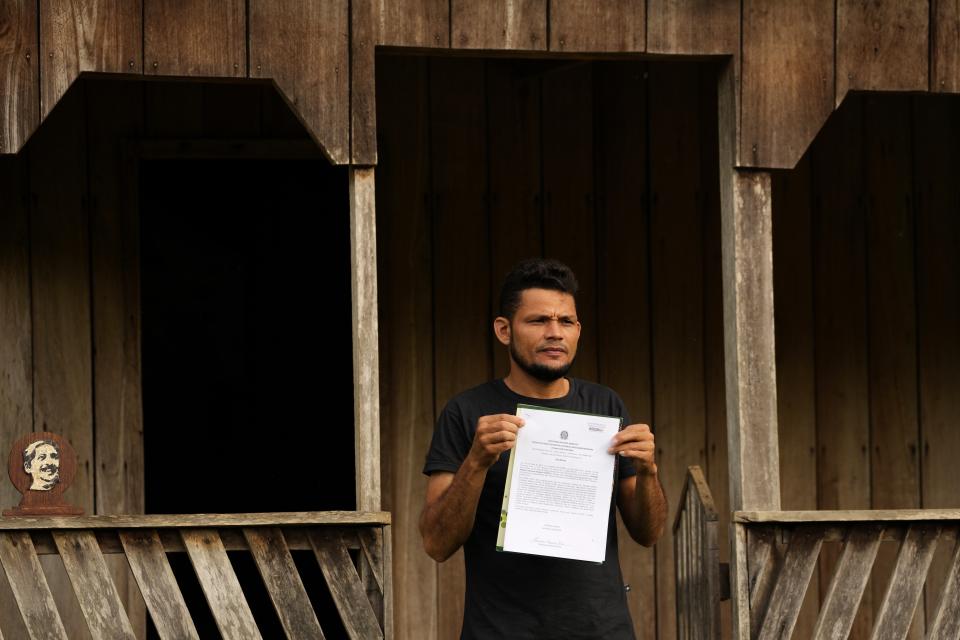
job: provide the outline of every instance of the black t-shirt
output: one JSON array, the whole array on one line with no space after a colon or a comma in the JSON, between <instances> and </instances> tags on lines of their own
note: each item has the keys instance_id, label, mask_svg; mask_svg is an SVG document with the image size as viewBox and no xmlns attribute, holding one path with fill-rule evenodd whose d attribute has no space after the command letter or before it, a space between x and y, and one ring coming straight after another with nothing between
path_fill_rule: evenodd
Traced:
<instances>
[{"instance_id":1,"label":"black t-shirt","mask_svg":"<svg viewBox=\"0 0 960 640\"><path fill-rule=\"evenodd\" d=\"M616 490L611 504L605 560L602 564L496 551L496 540L509 456L505 453L488 471L479 501L473 531L464 545L466 581L463 639L595 639L634 639L618 557L615 512ZM449 402L439 417L424 468L426 475L439 471L456 472L470 450L479 417L493 414L516 414L517 403L620 417L629 422L624 405L616 393L604 386L571 378L567 396L554 399L527 398L514 393L500 380L491 381L462 393ZM618 474L621 479L637 473L630 460L618 458Z\"/></svg>"}]
</instances>

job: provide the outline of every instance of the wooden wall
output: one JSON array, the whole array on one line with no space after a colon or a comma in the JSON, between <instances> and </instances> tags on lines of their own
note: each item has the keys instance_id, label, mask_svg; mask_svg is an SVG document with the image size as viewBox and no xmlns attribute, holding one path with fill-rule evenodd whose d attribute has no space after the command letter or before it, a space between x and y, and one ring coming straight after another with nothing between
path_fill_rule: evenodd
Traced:
<instances>
[{"instance_id":1,"label":"wooden wall","mask_svg":"<svg viewBox=\"0 0 960 640\"><path fill-rule=\"evenodd\" d=\"M585 326L573 375L609 384L623 396L633 419L654 425L665 489L675 508L687 464L698 464L707 469L721 509L726 512L726 466L715 65L686 63L514 61L386 56L378 58L379 152L377 203L380 248L381 408L384 508L393 511L396 630L399 638L449 638L459 633L463 592L463 570L460 555L438 566L423 552L416 524L427 482L420 473L438 411L458 391L507 372L507 355L492 339L492 320L502 276L520 258L543 254L563 259L576 270L582 286L577 309ZM669 536L652 551L638 546L621 533L622 563L638 638L673 637L675 623L672 542Z\"/></svg>"},{"instance_id":2,"label":"wooden wall","mask_svg":"<svg viewBox=\"0 0 960 640\"><path fill-rule=\"evenodd\" d=\"M752 167L793 168L830 113L852 89L960 92L960 10L956 3L939 0L879 0L868 5L856 0L808 0L800 3L777 0L509 0L333 0L319 3L300 0L49 0L1 0L0 9L0 154L16 152L82 71L170 76L270 78L274 80L333 162L376 165L375 46L446 50L524 51L567 57L590 53L732 56L736 68L741 117L737 147L739 164Z\"/></svg>"},{"instance_id":3,"label":"wooden wall","mask_svg":"<svg viewBox=\"0 0 960 640\"><path fill-rule=\"evenodd\" d=\"M855 94L836 112L795 171L775 175L773 196L778 400L783 509L942 508L960 506L955 470L960 451L960 205L960 188L954 178L960 157L960 101L957 97ZM897 549L883 548L854 634L859 638L870 632L873 603L878 604ZM936 561L928 584L927 605L932 607L943 578L944 562ZM797 637L809 636L814 608L808 607ZM821 586L830 579L831 553L820 571ZM923 637L923 615L917 616L912 637Z\"/></svg>"}]
</instances>

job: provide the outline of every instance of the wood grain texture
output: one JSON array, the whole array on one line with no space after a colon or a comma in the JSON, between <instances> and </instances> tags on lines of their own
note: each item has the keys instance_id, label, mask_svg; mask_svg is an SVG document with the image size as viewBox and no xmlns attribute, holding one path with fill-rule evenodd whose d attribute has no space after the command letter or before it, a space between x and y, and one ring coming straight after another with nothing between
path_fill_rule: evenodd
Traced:
<instances>
[{"instance_id":1,"label":"wood grain texture","mask_svg":"<svg viewBox=\"0 0 960 640\"><path fill-rule=\"evenodd\" d=\"M0 154L17 153L39 124L39 102L40 96L38 68L39 46L37 31L37 5L16 0L3 0L0 4Z\"/></svg>"},{"instance_id":2,"label":"wood grain texture","mask_svg":"<svg viewBox=\"0 0 960 640\"><path fill-rule=\"evenodd\" d=\"M472 0L451 0L451 16L452 46L461 49L475 49L544 50L547 46L547 0L508 0L496 3L483 3Z\"/></svg>"},{"instance_id":3,"label":"wood grain texture","mask_svg":"<svg viewBox=\"0 0 960 640\"><path fill-rule=\"evenodd\" d=\"M485 65L486 96L488 125L489 217L491 243L491 318L500 315L499 288L510 269L522 259L541 255L543 237L542 226L543 200L541 192L541 66L536 62L518 64L514 61L488 60ZM507 349L495 342L493 346L493 374L498 377L506 376L509 371L509 357Z\"/></svg>"},{"instance_id":4,"label":"wood grain texture","mask_svg":"<svg viewBox=\"0 0 960 640\"><path fill-rule=\"evenodd\" d=\"M362 640L383 638L383 633L364 593L359 576L342 541L336 536L314 536L310 537L315 554L347 632L351 640Z\"/></svg>"},{"instance_id":5,"label":"wood grain texture","mask_svg":"<svg viewBox=\"0 0 960 640\"><path fill-rule=\"evenodd\" d=\"M431 217L427 202L429 188L428 87L427 61L422 58L382 56L378 62L378 105L384 120L378 131L379 161L377 172L377 222L383 242L378 243L381 328L381 471L384 483L383 506L394 514L392 571L396 579L394 621L396 638L433 640L437 637L437 607L420 605L437 601L437 566L423 551L416 519L424 503L426 483L421 473L424 453L429 447L434 425L433 376Z\"/></svg>"},{"instance_id":6,"label":"wood grain texture","mask_svg":"<svg viewBox=\"0 0 960 640\"><path fill-rule=\"evenodd\" d=\"M349 176L353 350L355 456L357 509L370 511L380 509L381 500L380 451L378 308L375 191L374 168L351 168Z\"/></svg>"},{"instance_id":7,"label":"wood grain texture","mask_svg":"<svg viewBox=\"0 0 960 640\"><path fill-rule=\"evenodd\" d=\"M833 41L834 3L830 0L796 3L786 3L775 0L745 0L743 10L743 35L741 93L742 125L740 141L740 159L742 166L777 168L792 168L799 160L833 110L834 102L833 70L834 66L834 45Z\"/></svg>"},{"instance_id":8,"label":"wood grain texture","mask_svg":"<svg viewBox=\"0 0 960 640\"><path fill-rule=\"evenodd\" d=\"M549 14L549 51L615 52L639 52L645 50L646 3L629 0L551 0Z\"/></svg>"},{"instance_id":9,"label":"wood grain texture","mask_svg":"<svg viewBox=\"0 0 960 640\"><path fill-rule=\"evenodd\" d=\"M848 637L879 548L883 531L883 525L868 523L850 527L849 532L826 593L812 636L818 640Z\"/></svg>"},{"instance_id":10,"label":"wood grain texture","mask_svg":"<svg viewBox=\"0 0 960 640\"><path fill-rule=\"evenodd\" d=\"M814 275L816 396L818 509L864 509L870 506L869 400L868 392L865 210L863 201L864 179L862 163L862 102L858 99L843 105L829 121L812 153L814 190L817 206L813 223L816 230L813 251ZM861 619L854 625L853 638L863 637L872 625L872 597L868 591L861 607ZM838 553L833 549L824 549L820 569L821 591L825 593Z\"/></svg>"},{"instance_id":11,"label":"wood grain texture","mask_svg":"<svg viewBox=\"0 0 960 640\"><path fill-rule=\"evenodd\" d=\"M890 577L882 603L877 614L872 634L873 640L892 640L906 637L914 616L914 611L921 597L926 575L936 547L940 532L939 525L921 525L910 526L898 554L897 563Z\"/></svg>"},{"instance_id":12,"label":"wood grain texture","mask_svg":"<svg viewBox=\"0 0 960 640\"><path fill-rule=\"evenodd\" d=\"M580 286L576 299L577 316L582 326L575 362L570 370L571 375L588 380L597 380L598 352L596 240L596 193L593 162L594 128L593 67L589 63L575 63L550 70L544 75L542 89L542 174L544 197L543 222L543 251L545 256L559 260L573 269Z\"/></svg>"},{"instance_id":13,"label":"wood grain texture","mask_svg":"<svg viewBox=\"0 0 960 640\"><path fill-rule=\"evenodd\" d=\"M733 521L741 523L763 523L767 524L780 523L786 524L801 523L831 523L870 522L898 523L911 522L942 522L960 519L960 509L922 509L912 510L832 510L798 511L748 512L735 512ZM901 539L892 535L891 540Z\"/></svg>"},{"instance_id":14,"label":"wood grain texture","mask_svg":"<svg viewBox=\"0 0 960 640\"><path fill-rule=\"evenodd\" d=\"M759 636L760 640L770 640L774 638L790 638L792 634L811 577L815 569L822 541L822 534L815 526L794 532L782 564L770 601L770 608L766 611Z\"/></svg>"},{"instance_id":15,"label":"wood grain texture","mask_svg":"<svg viewBox=\"0 0 960 640\"><path fill-rule=\"evenodd\" d=\"M491 378L493 342L488 303L490 293L487 197L487 174L485 98L482 61L435 59L430 64L432 190L433 194L433 237L445 239L458 238L457 242L444 241L435 243L433 249L434 326L438 328L434 336L434 388L435 410L438 416L447 401L458 393ZM455 637L461 629L465 582L461 550L438 567L438 634L440 638Z\"/></svg>"},{"instance_id":16,"label":"wood grain texture","mask_svg":"<svg viewBox=\"0 0 960 640\"><path fill-rule=\"evenodd\" d=\"M946 640L960 635L960 541L955 545L939 600L935 610L928 623L928 640Z\"/></svg>"},{"instance_id":17,"label":"wood grain texture","mask_svg":"<svg viewBox=\"0 0 960 640\"><path fill-rule=\"evenodd\" d=\"M53 0L40 3L40 49L43 55L40 68L41 82L41 114L45 119L79 74L86 71L122 73L140 73L142 69L142 0Z\"/></svg>"},{"instance_id":18,"label":"wood grain texture","mask_svg":"<svg viewBox=\"0 0 960 640\"><path fill-rule=\"evenodd\" d=\"M603 329L597 332L599 359L598 381L616 390L626 404L632 422L652 423L651 370L650 252L648 183L647 178L647 130L641 123L646 121L647 93L646 64L634 62L618 62L595 66L596 102L604 106L604 117L597 120L596 140L598 211L600 218L599 240L604 249L598 256L597 324ZM624 581L632 587L627 597L636 637L642 640L655 639L657 608L654 552L636 544L618 518L619 558ZM635 337L625 343L621 337L628 335Z\"/></svg>"},{"instance_id":19,"label":"wood grain texture","mask_svg":"<svg viewBox=\"0 0 960 640\"><path fill-rule=\"evenodd\" d=\"M377 29L378 36L377 43L390 46L421 47L450 47L449 28L449 0L374 0L375 14L378 18Z\"/></svg>"},{"instance_id":20,"label":"wood grain texture","mask_svg":"<svg viewBox=\"0 0 960 640\"><path fill-rule=\"evenodd\" d=\"M27 628L36 634L34 638L46 640L66 640L68 636L62 622L39 560L34 550L30 535L25 532L5 532L0 535L0 559Z\"/></svg>"},{"instance_id":21,"label":"wood grain texture","mask_svg":"<svg viewBox=\"0 0 960 640\"><path fill-rule=\"evenodd\" d=\"M925 0L878 0L870 3L857 0L837 0L836 12L836 104L840 105L849 90L928 91L928 66L929 58L928 41L930 3Z\"/></svg>"},{"instance_id":22,"label":"wood grain texture","mask_svg":"<svg viewBox=\"0 0 960 640\"><path fill-rule=\"evenodd\" d=\"M155 530L122 531L118 532L125 555L159 636L164 639L183 638L199 638L197 631L168 561L160 538Z\"/></svg>"},{"instance_id":23,"label":"wood grain texture","mask_svg":"<svg viewBox=\"0 0 960 640\"><path fill-rule=\"evenodd\" d=\"M180 531L192 565L221 635L225 639L259 639L261 636L235 573L218 534L215 529L199 529Z\"/></svg>"},{"instance_id":24,"label":"wood grain texture","mask_svg":"<svg viewBox=\"0 0 960 640\"><path fill-rule=\"evenodd\" d=\"M931 21L930 32L931 42L930 53L931 57L930 70L930 91L955 93L960 91L960 3L956 0L937 0L931 3Z\"/></svg>"},{"instance_id":25,"label":"wood grain texture","mask_svg":"<svg viewBox=\"0 0 960 640\"><path fill-rule=\"evenodd\" d=\"M274 528L244 528L243 533L277 614L289 639L323 639L324 635L300 576L280 529Z\"/></svg>"},{"instance_id":26,"label":"wood grain texture","mask_svg":"<svg viewBox=\"0 0 960 640\"><path fill-rule=\"evenodd\" d=\"M247 52L247 25L246 6L244 0L143 0L144 34L144 73L149 74L188 76L243 77L247 74L246 62Z\"/></svg>"},{"instance_id":27,"label":"wood grain texture","mask_svg":"<svg viewBox=\"0 0 960 640\"><path fill-rule=\"evenodd\" d=\"M676 510L688 465L706 465L706 413L703 380L704 373L703 320L703 219L700 156L694 152L700 141L700 117L695 109L676 109L677 104L695 104L699 97L698 70L694 64L679 64L668 66L649 66L649 81L650 237L652 355L653 367L652 392L652 426L656 434L659 473L669 506ZM657 615L659 637L673 637L675 633L675 597L673 540L666 534L656 545Z\"/></svg>"},{"instance_id":28,"label":"wood grain texture","mask_svg":"<svg viewBox=\"0 0 960 640\"><path fill-rule=\"evenodd\" d=\"M333 164L350 163L349 8L346 0L316 3L293 0L256 0L250 4L250 77L272 78Z\"/></svg>"},{"instance_id":29,"label":"wood grain texture","mask_svg":"<svg viewBox=\"0 0 960 640\"><path fill-rule=\"evenodd\" d=\"M82 610L91 634L95 638L136 638L128 619L119 595L93 533L89 531L59 531L52 534Z\"/></svg>"},{"instance_id":30,"label":"wood grain texture","mask_svg":"<svg viewBox=\"0 0 960 640\"><path fill-rule=\"evenodd\" d=\"M0 519L0 530L100 529L130 528L134 529L175 528L226 528L260 526L353 525L382 525L391 523L391 514L387 512L339 511L322 511L318 512L292 512L224 514L141 515L62 517L19 517L15 519Z\"/></svg>"},{"instance_id":31,"label":"wood grain texture","mask_svg":"<svg viewBox=\"0 0 960 640\"><path fill-rule=\"evenodd\" d=\"M377 164L377 148L375 47L377 43L375 9L377 0L351 0L350 5L350 26L351 30L350 43L350 156L352 164L370 166Z\"/></svg>"},{"instance_id":32,"label":"wood grain texture","mask_svg":"<svg viewBox=\"0 0 960 640\"><path fill-rule=\"evenodd\" d=\"M702 55L711 54L737 54L739 49L740 15L740 4L732 0L650 0L647 4L646 49L649 53Z\"/></svg>"},{"instance_id":33,"label":"wood grain texture","mask_svg":"<svg viewBox=\"0 0 960 640\"><path fill-rule=\"evenodd\" d=\"M960 187L949 168L960 162L960 128L956 120L957 97L915 100L913 129L916 133L913 176L916 196L915 222L918 250L916 254L917 312L920 423L921 427L921 490L924 508L959 508L960 501L956 491L956 461L960 455L960 431L956 427L960 409L960 280L960 254L956 249L960 244L960 218L956 215L960 202ZM930 570L929 586L943 584L950 553L945 550L938 551ZM928 619L933 619L934 591L928 589Z\"/></svg>"}]
</instances>

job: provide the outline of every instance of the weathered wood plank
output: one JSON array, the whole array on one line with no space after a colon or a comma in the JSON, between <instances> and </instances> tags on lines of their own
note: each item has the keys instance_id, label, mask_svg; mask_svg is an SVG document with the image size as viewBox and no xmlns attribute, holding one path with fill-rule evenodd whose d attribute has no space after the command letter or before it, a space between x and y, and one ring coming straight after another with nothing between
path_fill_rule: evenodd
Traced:
<instances>
[{"instance_id":1,"label":"weathered wood plank","mask_svg":"<svg viewBox=\"0 0 960 640\"><path fill-rule=\"evenodd\" d=\"M306 592L298 571L280 529L274 528L244 528L243 533L277 614L289 639L306 638L315 638L323 640L324 636L310 600Z\"/></svg>"},{"instance_id":2,"label":"weathered wood plank","mask_svg":"<svg viewBox=\"0 0 960 640\"><path fill-rule=\"evenodd\" d=\"M126 73L140 73L142 69L142 17L141 0L53 0L40 3L40 50L43 55L40 69L41 83L41 114L45 118L81 72L88 71Z\"/></svg>"},{"instance_id":3,"label":"weathered wood plank","mask_svg":"<svg viewBox=\"0 0 960 640\"><path fill-rule=\"evenodd\" d=\"M0 116L0 154L17 153L39 124L39 101L40 97L38 68L39 48L37 26L37 3L24 3L19 0L3 0L0 4L0 15L3 26L0 30Z\"/></svg>"},{"instance_id":4,"label":"weathered wood plank","mask_svg":"<svg viewBox=\"0 0 960 640\"><path fill-rule=\"evenodd\" d=\"M960 89L960 3L953 1L937 1L931 3L931 21L930 32L931 42L930 51L931 57L930 70L931 74L930 91L957 93Z\"/></svg>"},{"instance_id":5,"label":"weathered wood plank","mask_svg":"<svg viewBox=\"0 0 960 640\"><path fill-rule=\"evenodd\" d=\"M89 136L88 153L92 295L93 299L93 344L95 443L96 512L104 514L135 514L144 512L143 431L140 347L139 204L137 195L138 167L125 140L143 133L143 87L141 83L96 81L88 84L86 92ZM124 558L106 558L134 631L143 637L146 627L145 608Z\"/></svg>"},{"instance_id":6,"label":"weathered wood plank","mask_svg":"<svg viewBox=\"0 0 960 640\"><path fill-rule=\"evenodd\" d=\"M244 0L144 0L144 73L152 74L186 76L243 77L247 75L247 26L246 5Z\"/></svg>"},{"instance_id":7,"label":"weathered wood plank","mask_svg":"<svg viewBox=\"0 0 960 640\"><path fill-rule=\"evenodd\" d=\"M836 104L839 105L850 90L924 91L928 89L928 63L929 59L928 40L930 3L926 0L883 0L867 3L856 0L838 0L836 10Z\"/></svg>"},{"instance_id":8,"label":"weathered wood plank","mask_svg":"<svg viewBox=\"0 0 960 640\"><path fill-rule=\"evenodd\" d=\"M851 526L842 552L837 563L835 572L830 581L812 636L817 640L823 640L848 637L869 578L879 548L884 526L879 524L867 523L868 524Z\"/></svg>"},{"instance_id":9,"label":"weathered wood plank","mask_svg":"<svg viewBox=\"0 0 960 640\"><path fill-rule=\"evenodd\" d=\"M737 54L739 49L740 11L739 3L734 0L649 0L647 4L646 49L648 53L702 55L713 54Z\"/></svg>"},{"instance_id":10,"label":"weathered wood plank","mask_svg":"<svg viewBox=\"0 0 960 640\"><path fill-rule=\"evenodd\" d=\"M736 640L748 640L750 636L750 590L747 529L744 524L735 522L732 526L733 531L732 542L732 554L730 566L731 573L732 627L732 637Z\"/></svg>"},{"instance_id":11,"label":"weathered wood plank","mask_svg":"<svg viewBox=\"0 0 960 640\"><path fill-rule=\"evenodd\" d=\"M0 519L0 530L76 529L155 528L189 528L324 525L372 525L377 526L391 523L391 514L386 512L340 511L322 511L318 512L301 512L167 515L163 514L113 516L109 515L72 517L19 517L15 519Z\"/></svg>"},{"instance_id":12,"label":"weathered wood plank","mask_svg":"<svg viewBox=\"0 0 960 640\"><path fill-rule=\"evenodd\" d=\"M806 154L792 172L773 174L774 282L776 325L777 406L782 507L786 509L817 509L817 478L810 470L816 468L815 378L813 331L814 321L811 251L812 241L812 191L810 157ZM819 600L819 580L810 583L795 631L796 637L810 637L816 619Z\"/></svg>"},{"instance_id":13,"label":"weathered wood plank","mask_svg":"<svg viewBox=\"0 0 960 640\"><path fill-rule=\"evenodd\" d=\"M491 376L493 340L490 323L487 317L490 283L487 195L485 95L482 60L433 59L431 63L431 158L434 196L433 237L434 326L442 329L434 334L434 397L437 416L449 399L459 392L488 380ZM465 585L464 567L460 557L453 557L438 568L439 634L440 638L455 637L461 628Z\"/></svg>"},{"instance_id":14,"label":"weathered wood plank","mask_svg":"<svg viewBox=\"0 0 960 640\"><path fill-rule=\"evenodd\" d=\"M380 625L384 629L384 597L383 568L383 548L382 529L365 529L357 532L357 538L360 545L359 555L360 559L358 571L368 599Z\"/></svg>"},{"instance_id":15,"label":"weathered wood plank","mask_svg":"<svg viewBox=\"0 0 960 640\"><path fill-rule=\"evenodd\" d=\"M383 542L383 562L384 570L383 579L384 587L383 600L384 604L383 621L384 637L389 640L395 637L394 630L394 604L393 559L392 526L387 525L381 528L381 538Z\"/></svg>"},{"instance_id":16,"label":"weathered wood plank","mask_svg":"<svg viewBox=\"0 0 960 640\"><path fill-rule=\"evenodd\" d=\"M850 510L831 510L825 509L814 511L739 511L734 514L734 521L742 523L781 523L786 524L812 522L826 523L871 522L912 522L960 520L960 509Z\"/></svg>"},{"instance_id":17,"label":"weathered wood plank","mask_svg":"<svg viewBox=\"0 0 960 640\"><path fill-rule=\"evenodd\" d=\"M437 638L437 608L419 604L437 602L437 566L424 552L416 519L424 503L426 485L422 475L423 456L429 447L434 421L433 383L432 276L431 218L427 202L429 188L428 87L427 64L424 58L382 56L377 64L378 86L377 98L383 119L378 131L379 163L377 173L377 222L383 242L378 244L382 321L380 328L382 388L381 401L381 460L384 483L383 507L394 513L392 570L396 578L395 632L398 638L433 640Z\"/></svg>"},{"instance_id":18,"label":"weathered wood plank","mask_svg":"<svg viewBox=\"0 0 960 640\"><path fill-rule=\"evenodd\" d=\"M53 537L82 609L91 635L95 638L135 638L133 630L96 540L91 531L54 531Z\"/></svg>"},{"instance_id":19,"label":"weathered wood plank","mask_svg":"<svg viewBox=\"0 0 960 640\"><path fill-rule=\"evenodd\" d=\"M374 168L351 168L349 178L351 258L352 324L354 395L355 458L357 508L363 510L378 510L381 505L379 369L377 267L375 196Z\"/></svg>"},{"instance_id":20,"label":"weathered wood plank","mask_svg":"<svg viewBox=\"0 0 960 640\"><path fill-rule=\"evenodd\" d=\"M668 504L677 505L689 464L705 465L706 453L706 414L704 388L703 305L703 209L698 193L703 189L700 162L701 121L697 109L677 109L678 104L694 105L699 98L699 70L695 64L680 63L671 66L649 65L649 153L650 227L649 231L650 263L650 298L652 338L652 425L656 433L658 465ZM674 564L671 535L665 535L656 546L657 618L659 637L672 637L675 633L675 591ZM680 255L686 256L681 262L675 258Z\"/></svg>"},{"instance_id":21,"label":"weathered wood plank","mask_svg":"<svg viewBox=\"0 0 960 640\"><path fill-rule=\"evenodd\" d=\"M956 487L957 475L956 461L960 458L960 429L956 428L960 410L960 332L956 331L960 324L960 264L960 217L956 214L960 201L960 186L951 169L960 161L960 127L956 115L958 100L955 96L917 100L914 105L915 148L913 173L915 182L915 226L919 250L916 255L917 311L920 422L921 426L921 490L924 508L958 507ZM948 557L939 551L931 567L928 586L943 583ZM928 597L928 620L933 618L934 597Z\"/></svg>"},{"instance_id":22,"label":"weathered wood plank","mask_svg":"<svg viewBox=\"0 0 960 640\"><path fill-rule=\"evenodd\" d=\"M199 638L197 631L165 554L165 550L156 530L119 531L119 535L125 555L159 636L164 639L185 638Z\"/></svg>"},{"instance_id":23,"label":"weathered wood plank","mask_svg":"<svg viewBox=\"0 0 960 640\"><path fill-rule=\"evenodd\" d=\"M30 535L25 532L5 532L0 535L0 560L26 625L34 640L66 640L68 636L62 622L39 560L34 550Z\"/></svg>"},{"instance_id":24,"label":"weathered wood plank","mask_svg":"<svg viewBox=\"0 0 960 640\"><path fill-rule=\"evenodd\" d=\"M393 46L418 47L449 47L449 0L375 0L375 14L380 19L377 25L378 37L377 44Z\"/></svg>"},{"instance_id":25,"label":"weathered wood plank","mask_svg":"<svg viewBox=\"0 0 960 640\"><path fill-rule=\"evenodd\" d=\"M928 640L945 640L960 636L960 542L959 540L954 549L937 607L928 624Z\"/></svg>"},{"instance_id":26,"label":"weathered wood plank","mask_svg":"<svg viewBox=\"0 0 960 640\"><path fill-rule=\"evenodd\" d=\"M921 596L926 576L940 533L939 525L914 524L910 527L898 554L897 563L890 577L885 596L877 614L872 634L873 640L891 640L905 638L914 616L914 611Z\"/></svg>"},{"instance_id":27,"label":"weathered wood plank","mask_svg":"<svg viewBox=\"0 0 960 640\"><path fill-rule=\"evenodd\" d=\"M349 7L346 0L316 3L309 3L296 0L254 0L250 5L250 77L272 78L334 164L344 164L350 162L349 18Z\"/></svg>"},{"instance_id":28,"label":"weathered wood plank","mask_svg":"<svg viewBox=\"0 0 960 640\"><path fill-rule=\"evenodd\" d=\"M593 170L594 112L592 65L587 62L552 69L544 75L542 87L542 177L544 194L543 225L543 254L567 264L575 273L580 286L576 299L577 317L583 326L571 375L590 380L597 380L598 356L596 244L596 195Z\"/></svg>"},{"instance_id":29,"label":"weathered wood plank","mask_svg":"<svg viewBox=\"0 0 960 640\"><path fill-rule=\"evenodd\" d=\"M596 139L598 214L601 218L599 236L605 250L598 255L598 319L604 328L596 334L600 356L598 380L616 390L623 399L633 422L652 423L651 373L650 247L647 169L647 130L639 124L647 119L647 94L646 65L638 62L613 62L595 66L596 101L604 106L604 117L597 119ZM656 633L657 606L654 552L635 544L618 518L619 558L624 581L632 587L627 597L636 636L639 640L654 640ZM637 337L624 344L623 335Z\"/></svg>"},{"instance_id":30,"label":"weathered wood plank","mask_svg":"<svg viewBox=\"0 0 960 640\"><path fill-rule=\"evenodd\" d=\"M235 573L218 534L214 529L181 530L181 536L186 547L190 560L221 635L225 640L236 639L259 639L261 636Z\"/></svg>"},{"instance_id":31,"label":"weathered wood plank","mask_svg":"<svg viewBox=\"0 0 960 640\"><path fill-rule=\"evenodd\" d=\"M877 509L919 508L920 503L918 398L915 275L912 162L912 142L909 128L890 125L911 120L910 96L868 96L864 99L864 127L868 134L864 139L865 178L867 186L867 262L869 414L870 420L871 507ZM873 575L873 598L876 603L883 597L883 578L889 574L895 560L894 549L885 544L879 551ZM923 616L917 619L911 638L923 637Z\"/></svg>"},{"instance_id":32,"label":"weathered wood plank","mask_svg":"<svg viewBox=\"0 0 960 640\"><path fill-rule=\"evenodd\" d=\"M26 155L0 157L0 260L0 337L0 404L0 442L11 443L24 434L33 431L32 342L30 276L29 227L29 188ZM5 577L0 577L0 627L6 631L8 637L25 637L26 630ZM11 482L2 482L0 486L0 504L6 507L18 504L21 497Z\"/></svg>"},{"instance_id":33,"label":"weathered wood plank","mask_svg":"<svg viewBox=\"0 0 960 640\"><path fill-rule=\"evenodd\" d=\"M539 63L518 63L514 61L487 60L486 66L486 91L489 157L496 160L488 163L490 192L489 199L490 233L494 240L491 247L491 318L500 314L499 287L508 271L522 259L541 255L543 236L541 227L543 206L541 191L541 77ZM509 372L509 356L506 349L493 348L493 374L504 377Z\"/></svg>"},{"instance_id":34,"label":"weathered wood plank","mask_svg":"<svg viewBox=\"0 0 960 640\"><path fill-rule=\"evenodd\" d=\"M755 527L747 530L747 562L749 581L750 638L758 637L766 613L771 603L771 595L776 585L782 555L777 548L777 541L774 529L765 527Z\"/></svg>"},{"instance_id":35,"label":"weathered wood plank","mask_svg":"<svg viewBox=\"0 0 960 640\"><path fill-rule=\"evenodd\" d=\"M351 30L350 49L350 156L352 164L370 166L377 164L377 138L375 48L377 40L375 11L377 5L375 0L350 0L350 26Z\"/></svg>"},{"instance_id":36,"label":"weathered wood plank","mask_svg":"<svg viewBox=\"0 0 960 640\"><path fill-rule=\"evenodd\" d=\"M335 537L310 536L314 551L348 634L352 640L363 640L383 637L383 633L364 593L359 577L346 549L341 541Z\"/></svg>"},{"instance_id":37,"label":"weathered wood plank","mask_svg":"<svg viewBox=\"0 0 960 640\"><path fill-rule=\"evenodd\" d=\"M549 51L615 52L639 52L645 49L645 35L646 26L645 3L631 0L552 0L549 9Z\"/></svg>"},{"instance_id":38,"label":"weathered wood plank","mask_svg":"<svg viewBox=\"0 0 960 640\"><path fill-rule=\"evenodd\" d=\"M741 86L742 125L740 143L740 158L742 165L773 168L792 168L799 160L833 110L834 102L834 44L833 40L834 4L832 0L816 0L812 2L787 3L776 0L745 0L743 10L743 44Z\"/></svg>"},{"instance_id":39,"label":"weathered wood plank","mask_svg":"<svg viewBox=\"0 0 960 640\"><path fill-rule=\"evenodd\" d=\"M788 548L774 589L770 601L770 606L765 613L764 620L759 636L760 640L769 640L775 638L790 638L803 601L806 590L816 565L822 541L821 531L816 526L803 528L793 534Z\"/></svg>"},{"instance_id":40,"label":"weathered wood plank","mask_svg":"<svg viewBox=\"0 0 960 640\"><path fill-rule=\"evenodd\" d=\"M510 0L494 3L484 3L473 0L451 0L451 14L452 46L461 49L477 49L542 50L546 49L547 0Z\"/></svg>"}]
</instances>

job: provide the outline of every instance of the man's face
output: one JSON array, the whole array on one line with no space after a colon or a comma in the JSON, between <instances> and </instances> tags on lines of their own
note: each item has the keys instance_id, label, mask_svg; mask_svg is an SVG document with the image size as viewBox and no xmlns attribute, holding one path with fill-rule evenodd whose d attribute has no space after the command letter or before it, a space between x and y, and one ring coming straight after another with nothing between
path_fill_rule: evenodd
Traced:
<instances>
[{"instance_id":1,"label":"man's face","mask_svg":"<svg viewBox=\"0 0 960 640\"><path fill-rule=\"evenodd\" d=\"M55 482L59 473L60 458L55 447L48 444L40 444L35 450L35 455L29 466L26 470L35 479L47 483Z\"/></svg>"},{"instance_id":2,"label":"man's face","mask_svg":"<svg viewBox=\"0 0 960 640\"><path fill-rule=\"evenodd\" d=\"M569 294L557 291L538 288L523 290L519 306L510 322L510 334L509 349L512 360L528 374L541 381L550 382L563 377L572 365L575 356L581 329L576 313L574 298Z\"/></svg>"}]
</instances>

